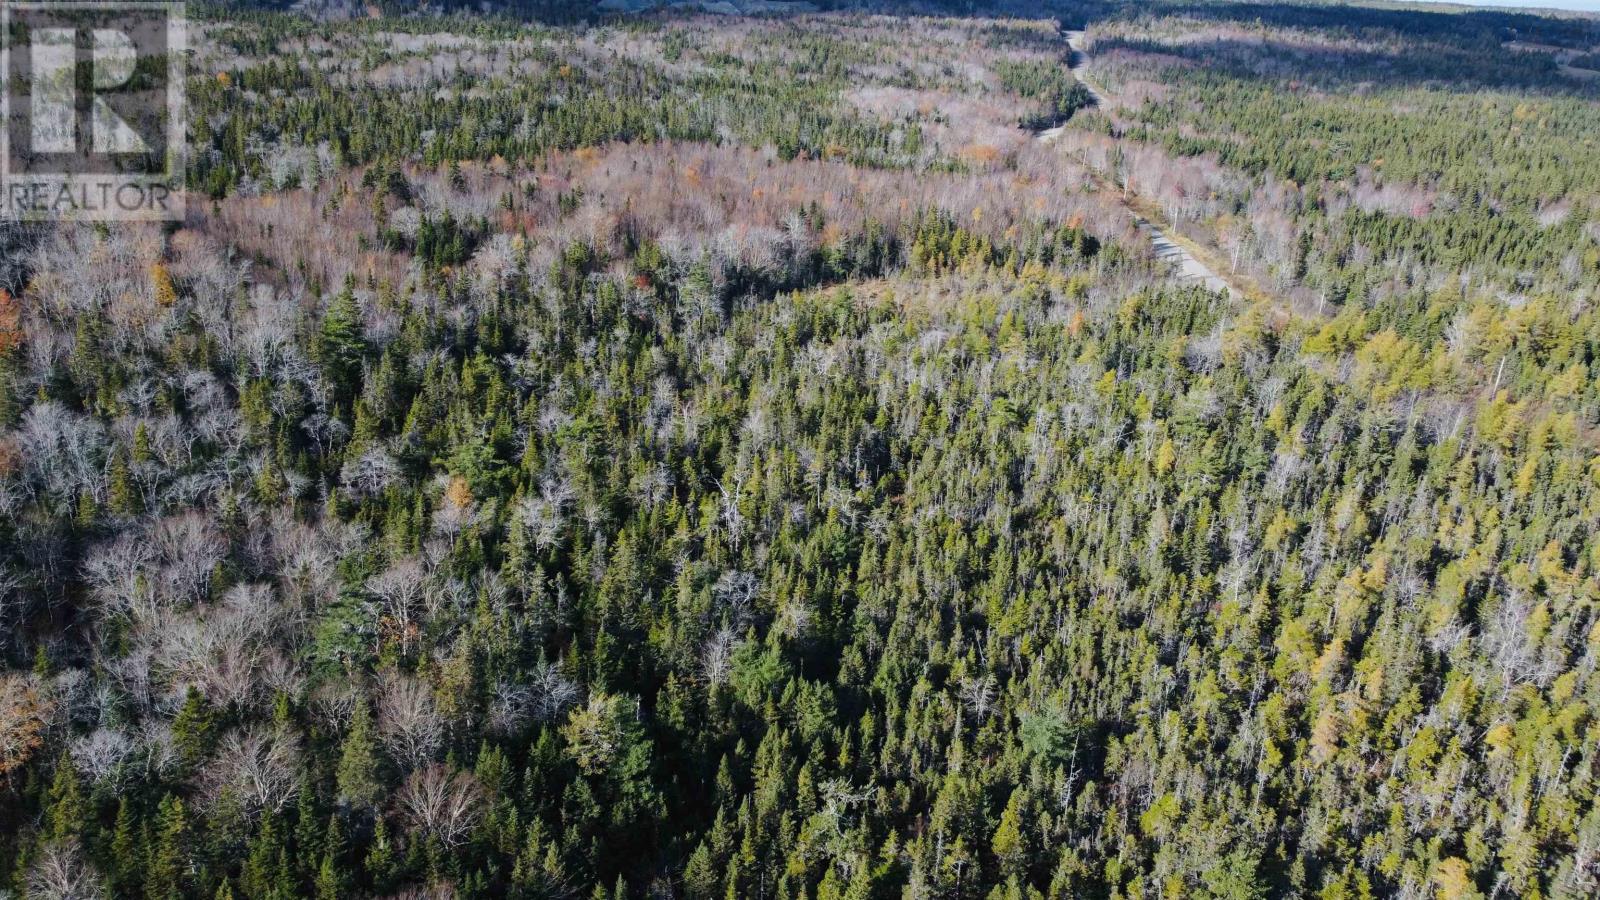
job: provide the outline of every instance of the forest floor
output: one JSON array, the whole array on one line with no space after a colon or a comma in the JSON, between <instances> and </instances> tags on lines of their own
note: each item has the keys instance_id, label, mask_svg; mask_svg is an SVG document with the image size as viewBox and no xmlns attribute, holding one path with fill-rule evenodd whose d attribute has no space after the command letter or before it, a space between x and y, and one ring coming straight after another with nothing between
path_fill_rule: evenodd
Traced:
<instances>
[{"instance_id":1,"label":"forest floor","mask_svg":"<svg viewBox=\"0 0 1600 900\"><path fill-rule=\"evenodd\" d=\"M1175 228L1161 220L1155 205L1121 191L1124 205L1134 217L1140 228L1149 238L1157 258L1172 264L1180 280L1199 282L1214 291L1227 290L1239 297L1253 297L1259 293L1233 279L1222 276L1216 266L1206 258L1212 254L1178 234ZM1108 105L1106 94L1085 76L1089 56L1081 49L1084 32L1070 31L1065 34L1069 49L1069 67L1087 91L1094 107ZM1051 143L1062 134L1066 126L1060 125L1040 132L1038 139ZM1114 195L1120 190L1114 189L1110 192Z\"/></svg>"}]
</instances>

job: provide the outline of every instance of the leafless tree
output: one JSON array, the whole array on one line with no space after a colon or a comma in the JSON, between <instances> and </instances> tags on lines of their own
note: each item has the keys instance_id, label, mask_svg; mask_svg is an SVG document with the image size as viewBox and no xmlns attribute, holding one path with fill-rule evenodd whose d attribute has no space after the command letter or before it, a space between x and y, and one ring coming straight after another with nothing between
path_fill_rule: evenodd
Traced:
<instances>
[{"instance_id":1,"label":"leafless tree","mask_svg":"<svg viewBox=\"0 0 1600 900\"><path fill-rule=\"evenodd\" d=\"M1501 683L1502 693L1508 693L1518 684L1546 685L1562 671L1562 662L1558 655L1547 652L1528 625L1536 603L1521 589L1511 587L1500 594L1484 627L1482 647Z\"/></svg>"},{"instance_id":2,"label":"leafless tree","mask_svg":"<svg viewBox=\"0 0 1600 900\"><path fill-rule=\"evenodd\" d=\"M97 688L96 681L89 670L79 667L66 667L43 682L41 686L42 691L54 708L54 719L66 725L80 725L97 724L106 708L104 695Z\"/></svg>"},{"instance_id":3,"label":"leafless tree","mask_svg":"<svg viewBox=\"0 0 1600 900\"><path fill-rule=\"evenodd\" d=\"M103 459L107 444L104 427L92 419L72 412L58 402L46 401L30 406L15 433L17 447L31 482L54 502L75 501L80 494L86 493L97 500L103 500L105 485Z\"/></svg>"},{"instance_id":4,"label":"leafless tree","mask_svg":"<svg viewBox=\"0 0 1600 900\"><path fill-rule=\"evenodd\" d=\"M712 595L718 606L726 611L732 626L737 627L747 623L753 613L754 603L759 590L759 581L753 573L738 571L727 571L720 575L712 588Z\"/></svg>"},{"instance_id":5,"label":"leafless tree","mask_svg":"<svg viewBox=\"0 0 1600 900\"><path fill-rule=\"evenodd\" d=\"M166 616L155 633L159 643L158 662L173 674L175 682L198 685L211 701L223 706L247 706L268 687L265 671L270 663L273 676L282 684L293 684L296 673L272 645L275 640L295 635L299 623L284 616L285 607L275 602L271 588L264 584L239 584L228 590L220 603L192 612L179 612Z\"/></svg>"},{"instance_id":6,"label":"leafless tree","mask_svg":"<svg viewBox=\"0 0 1600 900\"><path fill-rule=\"evenodd\" d=\"M435 620L446 611L453 609L459 611L470 606L474 598L473 585L459 578L429 578L424 584L423 599L423 612L426 620Z\"/></svg>"},{"instance_id":7,"label":"leafless tree","mask_svg":"<svg viewBox=\"0 0 1600 900\"><path fill-rule=\"evenodd\" d=\"M961 681L961 697L964 710L973 714L975 721L981 723L986 719L995 697L995 680L992 674L986 674L981 677L964 677Z\"/></svg>"},{"instance_id":8,"label":"leafless tree","mask_svg":"<svg viewBox=\"0 0 1600 900\"><path fill-rule=\"evenodd\" d=\"M738 643L736 633L730 628L724 627L715 633L707 642L701 653L701 674L708 684L715 685L725 682L731 674L733 655Z\"/></svg>"},{"instance_id":9,"label":"leafless tree","mask_svg":"<svg viewBox=\"0 0 1600 900\"><path fill-rule=\"evenodd\" d=\"M135 621L152 621L159 614L159 608L146 576L156 559L153 548L134 533L123 533L111 542L97 546L89 552L81 569L81 575L90 589L90 595L106 618L125 616Z\"/></svg>"},{"instance_id":10,"label":"leafless tree","mask_svg":"<svg viewBox=\"0 0 1600 900\"><path fill-rule=\"evenodd\" d=\"M226 547L219 532L207 516L192 512L161 519L151 528L147 539L160 560L160 585L167 601L173 603L189 603L199 599L208 586L214 569L224 558Z\"/></svg>"},{"instance_id":11,"label":"leafless tree","mask_svg":"<svg viewBox=\"0 0 1600 900\"><path fill-rule=\"evenodd\" d=\"M249 311L243 316L238 326L240 350L246 373L252 377L274 377L299 366L304 358L296 340L297 309L291 299L266 284L256 284L251 290Z\"/></svg>"},{"instance_id":12,"label":"leafless tree","mask_svg":"<svg viewBox=\"0 0 1600 900\"><path fill-rule=\"evenodd\" d=\"M138 736L138 750L129 762L141 762L143 769L141 777L152 779L168 777L178 768L179 756L169 723L161 720L152 720L145 723Z\"/></svg>"},{"instance_id":13,"label":"leafless tree","mask_svg":"<svg viewBox=\"0 0 1600 900\"><path fill-rule=\"evenodd\" d=\"M0 565L0 635L8 636L14 634L12 630L13 623L25 615L28 607L28 598L23 589L23 581L15 571L8 566ZM4 644L5 638L0 636L0 645ZM4 513L4 508L0 505L0 513Z\"/></svg>"},{"instance_id":14,"label":"leafless tree","mask_svg":"<svg viewBox=\"0 0 1600 900\"><path fill-rule=\"evenodd\" d=\"M543 722L554 721L581 699L582 691L578 683L566 675L560 663L544 663L536 670L532 682L535 698L533 710L536 717Z\"/></svg>"},{"instance_id":15,"label":"leafless tree","mask_svg":"<svg viewBox=\"0 0 1600 900\"><path fill-rule=\"evenodd\" d=\"M453 884L449 882L437 881L422 885L406 887L387 897L383 900L455 900L457 893Z\"/></svg>"},{"instance_id":16,"label":"leafless tree","mask_svg":"<svg viewBox=\"0 0 1600 900\"><path fill-rule=\"evenodd\" d=\"M267 537L263 544L252 549L250 555L260 574L275 574L290 606L312 607L333 597L338 590L337 563L347 552L368 539L363 526L326 521L307 525L284 511L267 516L259 525Z\"/></svg>"},{"instance_id":17,"label":"leafless tree","mask_svg":"<svg viewBox=\"0 0 1600 900\"><path fill-rule=\"evenodd\" d=\"M65 841L49 843L39 851L28 870L25 882L28 897L32 900L98 900L106 895L105 885L99 875L85 859L80 847L74 838Z\"/></svg>"},{"instance_id":18,"label":"leafless tree","mask_svg":"<svg viewBox=\"0 0 1600 900\"><path fill-rule=\"evenodd\" d=\"M299 750L290 736L278 730L252 728L231 730L221 741L217 755L204 773L205 796L214 803L226 797L237 801L247 813L279 812L293 802L298 792Z\"/></svg>"},{"instance_id":19,"label":"leafless tree","mask_svg":"<svg viewBox=\"0 0 1600 900\"><path fill-rule=\"evenodd\" d=\"M544 550L554 545L566 523L566 512L574 500L576 495L569 481L559 478L546 477L542 483L540 496L524 498L517 508L517 515L537 549Z\"/></svg>"},{"instance_id":20,"label":"leafless tree","mask_svg":"<svg viewBox=\"0 0 1600 900\"><path fill-rule=\"evenodd\" d=\"M383 571L369 578L366 584L367 591L378 601L379 607L401 636L403 641L409 641L413 628L414 616L423 599L427 573L421 560L416 557L407 557L396 561Z\"/></svg>"},{"instance_id":21,"label":"leafless tree","mask_svg":"<svg viewBox=\"0 0 1600 900\"><path fill-rule=\"evenodd\" d=\"M454 847L462 843L481 820L484 798L481 786L470 773L462 771L452 772L439 763L414 771L400 789L397 800L400 811L412 827L437 838L447 847Z\"/></svg>"},{"instance_id":22,"label":"leafless tree","mask_svg":"<svg viewBox=\"0 0 1600 900\"><path fill-rule=\"evenodd\" d=\"M341 484L348 493L357 498L370 497L380 494L399 479L401 473L398 461L381 445L374 444L354 460L347 461L341 470L340 477Z\"/></svg>"},{"instance_id":23,"label":"leafless tree","mask_svg":"<svg viewBox=\"0 0 1600 900\"><path fill-rule=\"evenodd\" d=\"M75 739L72 743L72 758L79 769L95 782L104 782L115 777L122 765L135 751L134 743L123 731L111 728L99 728L89 734Z\"/></svg>"},{"instance_id":24,"label":"leafless tree","mask_svg":"<svg viewBox=\"0 0 1600 900\"><path fill-rule=\"evenodd\" d=\"M533 691L527 684L503 679L495 686L488 710L488 725L499 735L515 735L521 732L530 718L530 711L533 704Z\"/></svg>"},{"instance_id":25,"label":"leafless tree","mask_svg":"<svg viewBox=\"0 0 1600 900\"><path fill-rule=\"evenodd\" d=\"M391 672L380 683L377 707L379 737L387 752L405 769L416 769L434 758L443 743L443 721L429 686L415 677Z\"/></svg>"},{"instance_id":26,"label":"leafless tree","mask_svg":"<svg viewBox=\"0 0 1600 900\"><path fill-rule=\"evenodd\" d=\"M530 719L540 722L553 722L582 698L580 685L564 674L560 663L541 663L526 682L503 680L496 687L489 711L490 723L499 733L512 734L519 732Z\"/></svg>"},{"instance_id":27,"label":"leafless tree","mask_svg":"<svg viewBox=\"0 0 1600 900\"><path fill-rule=\"evenodd\" d=\"M365 690L360 682L349 679L338 679L318 686L311 694L309 708L319 725L331 734L341 732L349 726L357 706L367 703Z\"/></svg>"},{"instance_id":28,"label":"leafless tree","mask_svg":"<svg viewBox=\"0 0 1600 900\"><path fill-rule=\"evenodd\" d=\"M475 520L479 507L474 501L464 479L457 477L440 477L443 486L442 497L433 514L432 523L435 532L453 541L460 533Z\"/></svg>"}]
</instances>

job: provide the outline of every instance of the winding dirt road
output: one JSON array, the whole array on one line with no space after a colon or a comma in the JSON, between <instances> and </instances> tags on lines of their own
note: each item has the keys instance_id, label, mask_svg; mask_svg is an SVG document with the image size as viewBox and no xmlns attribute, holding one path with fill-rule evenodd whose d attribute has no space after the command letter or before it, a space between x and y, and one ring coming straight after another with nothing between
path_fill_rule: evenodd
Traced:
<instances>
[{"instance_id":1,"label":"winding dirt road","mask_svg":"<svg viewBox=\"0 0 1600 900\"><path fill-rule=\"evenodd\" d=\"M1235 287L1181 244L1168 235L1169 226L1165 227L1130 209L1138 226L1149 238L1157 258L1172 265L1179 280L1202 283L1208 290L1240 293ZM1065 34L1069 49L1069 68L1088 93L1092 106L1101 106L1107 103L1106 94L1085 76L1089 56L1082 50L1083 31L1070 31ZM1040 132L1038 139L1052 143L1063 133L1065 126L1061 125Z\"/></svg>"}]
</instances>

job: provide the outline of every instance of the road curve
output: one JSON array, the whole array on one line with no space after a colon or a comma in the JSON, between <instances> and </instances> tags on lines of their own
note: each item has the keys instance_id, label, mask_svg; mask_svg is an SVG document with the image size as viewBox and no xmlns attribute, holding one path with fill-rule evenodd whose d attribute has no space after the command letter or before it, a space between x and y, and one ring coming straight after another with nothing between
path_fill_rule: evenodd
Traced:
<instances>
[{"instance_id":1,"label":"road curve","mask_svg":"<svg viewBox=\"0 0 1600 900\"><path fill-rule=\"evenodd\" d=\"M1171 264L1179 281L1199 282L1212 291L1232 291L1231 285L1214 270L1169 236L1162 227L1135 213L1135 221L1140 230L1148 236L1157 259ZM1089 56L1082 49L1084 31L1067 31L1065 35L1069 47L1068 66L1086 90L1093 106L1107 105L1106 95L1084 76ZM1065 125L1044 130L1037 135L1041 141L1052 142L1060 136Z\"/></svg>"},{"instance_id":2,"label":"road curve","mask_svg":"<svg viewBox=\"0 0 1600 900\"><path fill-rule=\"evenodd\" d=\"M1065 32L1065 38L1069 49L1068 62L1069 68L1085 88L1092 101L1092 105L1099 106L1105 102L1104 96L1098 88L1083 77L1083 72L1087 65L1088 59L1087 53L1082 50L1085 33L1081 30Z\"/></svg>"}]
</instances>

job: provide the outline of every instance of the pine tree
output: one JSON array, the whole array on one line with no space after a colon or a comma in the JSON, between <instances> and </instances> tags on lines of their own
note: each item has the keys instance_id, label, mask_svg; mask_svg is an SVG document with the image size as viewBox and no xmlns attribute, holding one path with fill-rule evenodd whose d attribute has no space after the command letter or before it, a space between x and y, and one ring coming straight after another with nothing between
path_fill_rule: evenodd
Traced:
<instances>
[{"instance_id":1,"label":"pine tree","mask_svg":"<svg viewBox=\"0 0 1600 900\"><path fill-rule=\"evenodd\" d=\"M347 284L329 304L321 324L318 346L318 357L331 383L336 387L341 404L353 396L361 368L366 346L361 315L351 285Z\"/></svg>"},{"instance_id":2,"label":"pine tree","mask_svg":"<svg viewBox=\"0 0 1600 900\"><path fill-rule=\"evenodd\" d=\"M88 807L83 797L75 764L69 752L64 752L58 759L54 778L49 793L44 835L47 841L63 843L83 836L85 827L89 824Z\"/></svg>"},{"instance_id":3,"label":"pine tree","mask_svg":"<svg viewBox=\"0 0 1600 900\"><path fill-rule=\"evenodd\" d=\"M1027 862L1028 850L1022 824L1025 799L1021 787L1013 791L991 841L992 851L1001 864L1002 872L1008 879L1023 876Z\"/></svg>"},{"instance_id":4,"label":"pine tree","mask_svg":"<svg viewBox=\"0 0 1600 900\"><path fill-rule=\"evenodd\" d=\"M684 869L683 878L686 896L692 900L714 900L720 894L721 880L707 844L702 841L691 855Z\"/></svg>"},{"instance_id":5,"label":"pine tree","mask_svg":"<svg viewBox=\"0 0 1600 900\"><path fill-rule=\"evenodd\" d=\"M172 730L173 740L185 765L192 768L197 766L210 755L213 745L214 722L211 711L203 696L192 684L187 690L184 701L173 721Z\"/></svg>"},{"instance_id":6,"label":"pine tree","mask_svg":"<svg viewBox=\"0 0 1600 900\"><path fill-rule=\"evenodd\" d=\"M123 797L119 801L111 839L111 863L108 872L111 887L118 896L134 896L138 894L144 849L127 798Z\"/></svg>"},{"instance_id":7,"label":"pine tree","mask_svg":"<svg viewBox=\"0 0 1600 900\"><path fill-rule=\"evenodd\" d=\"M133 480L127 464L120 453L112 454L108 479L108 503L112 512L120 516L130 516L137 513L139 508L138 497L133 484Z\"/></svg>"},{"instance_id":8,"label":"pine tree","mask_svg":"<svg viewBox=\"0 0 1600 900\"><path fill-rule=\"evenodd\" d=\"M379 759L375 737L372 733L371 715L364 702L357 704L352 716L350 727L343 742L336 772L336 779L340 801L359 806L371 805L383 788L378 779Z\"/></svg>"},{"instance_id":9,"label":"pine tree","mask_svg":"<svg viewBox=\"0 0 1600 900\"><path fill-rule=\"evenodd\" d=\"M145 897L149 900L178 900L183 896L187 886L188 859L190 836L186 812L181 800L169 793L163 797L158 807L155 820L155 833L149 849L149 858L146 866Z\"/></svg>"},{"instance_id":10,"label":"pine tree","mask_svg":"<svg viewBox=\"0 0 1600 900\"><path fill-rule=\"evenodd\" d=\"M135 427L131 454L134 464L145 465L154 461L155 456L147 423L140 421Z\"/></svg>"},{"instance_id":11,"label":"pine tree","mask_svg":"<svg viewBox=\"0 0 1600 900\"><path fill-rule=\"evenodd\" d=\"M315 895L318 900L338 900L346 895L346 889L342 875L339 870L332 854L324 854L315 881Z\"/></svg>"},{"instance_id":12,"label":"pine tree","mask_svg":"<svg viewBox=\"0 0 1600 900\"><path fill-rule=\"evenodd\" d=\"M84 490L79 493L75 521L76 527L82 530L88 530L94 527L99 511L99 505L90 491Z\"/></svg>"},{"instance_id":13,"label":"pine tree","mask_svg":"<svg viewBox=\"0 0 1600 900\"><path fill-rule=\"evenodd\" d=\"M387 828L383 819L379 818L374 827L374 833L363 865L368 878L378 892L382 893L393 887L398 871L399 861L396 856L395 849L388 835Z\"/></svg>"}]
</instances>

